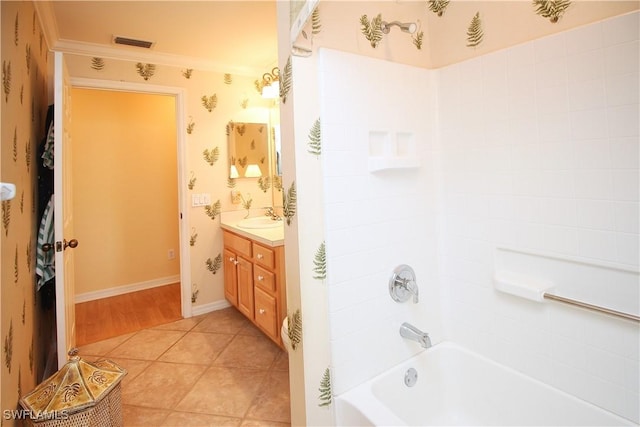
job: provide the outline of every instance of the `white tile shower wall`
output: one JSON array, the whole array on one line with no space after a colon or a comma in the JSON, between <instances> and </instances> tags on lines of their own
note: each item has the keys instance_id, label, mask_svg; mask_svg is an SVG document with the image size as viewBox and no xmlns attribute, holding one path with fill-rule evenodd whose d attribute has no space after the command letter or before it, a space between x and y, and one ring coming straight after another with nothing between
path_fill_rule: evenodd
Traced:
<instances>
[{"instance_id":1,"label":"white tile shower wall","mask_svg":"<svg viewBox=\"0 0 640 427\"><path fill-rule=\"evenodd\" d=\"M523 372L634 421L640 422L639 394L640 336L638 325L551 303L539 304L494 292L491 281L495 248L504 246L638 271L639 260L638 211L639 194L638 151L639 16L637 12L548 37L438 70L439 151L443 161L445 225L441 277L449 297L446 319L451 338Z\"/></svg>"},{"instance_id":2,"label":"white tile shower wall","mask_svg":"<svg viewBox=\"0 0 640 427\"><path fill-rule=\"evenodd\" d=\"M400 338L399 329L402 322L407 321L430 333L435 343L442 339L436 248L436 208L432 142L431 133L435 122L434 109L435 98L433 73L417 68L330 50L320 50L322 160L324 189L330 328L334 393L339 394L387 369L421 350L418 344ZM372 133L393 135L400 133L415 139L421 167L413 169L395 169L372 172L368 170L369 140ZM415 270L420 292L420 303L395 303L388 293L388 282L394 268L400 264L408 264Z\"/></svg>"}]
</instances>

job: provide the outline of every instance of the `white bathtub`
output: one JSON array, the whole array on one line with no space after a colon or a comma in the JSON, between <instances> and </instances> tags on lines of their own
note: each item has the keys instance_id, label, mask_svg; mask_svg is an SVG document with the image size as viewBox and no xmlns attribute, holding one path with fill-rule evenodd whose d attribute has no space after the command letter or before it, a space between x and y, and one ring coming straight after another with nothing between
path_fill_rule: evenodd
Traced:
<instances>
[{"instance_id":1,"label":"white bathtub","mask_svg":"<svg viewBox=\"0 0 640 427\"><path fill-rule=\"evenodd\" d=\"M591 425L606 426L635 424L627 420L504 366L453 343L445 342L436 345L400 365L357 387L336 397L337 426L394 426L463 425L467 426L490 425L533 425L540 426ZM405 371L413 367L418 373L417 383L412 387L407 387L404 382Z\"/></svg>"}]
</instances>

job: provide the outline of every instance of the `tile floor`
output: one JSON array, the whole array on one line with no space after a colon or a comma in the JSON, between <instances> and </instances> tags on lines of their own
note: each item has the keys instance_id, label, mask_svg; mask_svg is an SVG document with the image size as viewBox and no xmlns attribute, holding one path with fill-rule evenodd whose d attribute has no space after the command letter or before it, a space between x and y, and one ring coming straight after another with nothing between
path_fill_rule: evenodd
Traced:
<instances>
[{"instance_id":1,"label":"tile floor","mask_svg":"<svg viewBox=\"0 0 640 427\"><path fill-rule=\"evenodd\" d=\"M241 314L231 307L201 316L182 320L109 339L80 347L80 356L89 361L104 358L110 359L129 371L122 383L122 395L125 426L267 426L279 427L290 425L290 404L287 354L265 336Z\"/></svg>"}]
</instances>

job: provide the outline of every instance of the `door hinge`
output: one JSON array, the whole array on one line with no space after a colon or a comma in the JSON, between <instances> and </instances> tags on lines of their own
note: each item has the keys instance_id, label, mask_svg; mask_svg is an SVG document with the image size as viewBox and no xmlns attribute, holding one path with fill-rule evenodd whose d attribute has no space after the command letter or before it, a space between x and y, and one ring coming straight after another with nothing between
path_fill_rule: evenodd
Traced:
<instances>
[{"instance_id":1,"label":"door hinge","mask_svg":"<svg viewBox=\"0 0 640 427\"><path fill-rule=\"evenodd\" d=\"M57 241L55 244L56 250L56 252L62 252L63 248L63 245L61 241Z\"/></svg>"}]
</instances>

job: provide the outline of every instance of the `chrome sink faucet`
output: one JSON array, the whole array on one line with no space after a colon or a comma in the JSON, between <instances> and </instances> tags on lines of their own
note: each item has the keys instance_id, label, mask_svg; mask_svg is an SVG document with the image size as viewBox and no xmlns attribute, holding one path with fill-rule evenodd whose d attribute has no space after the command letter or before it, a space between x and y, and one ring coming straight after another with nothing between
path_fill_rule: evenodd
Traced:
<instances>
[{"instance_id":1,"label":"chrome sink faucet","mask_svg":"<svg viewBox=\"0 0 640 427\"><path fill-rule=\"evenodd\" d=\"M264 209L266 209L265 216L269 217L273 220L276 221L281 220L281 217L280 216L276 214L275 210L271 207L268 207Z\"/></svg>"},{"instance_id":2,"label":"chrome sink faucet","mask_svg":"<svg viewBox=\"0 0 640 427\"><path fill-rule=\"evenodd\" d=\"M400 335L404 338L418 342L421 346L425 348L429 348L432 346L430 338L428 333L423 332L414 326L404 321L400 328Z\"/></svg>"}]
</instances>

